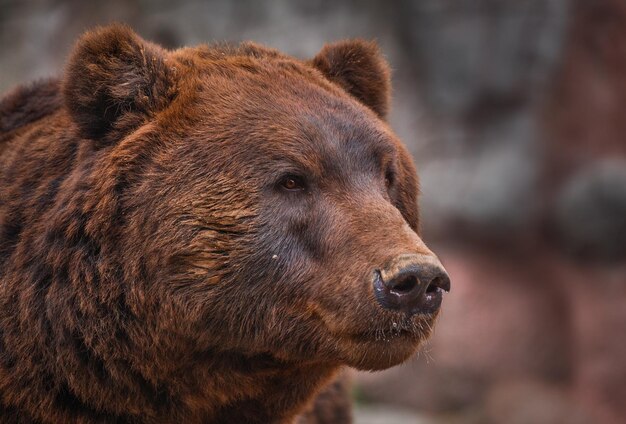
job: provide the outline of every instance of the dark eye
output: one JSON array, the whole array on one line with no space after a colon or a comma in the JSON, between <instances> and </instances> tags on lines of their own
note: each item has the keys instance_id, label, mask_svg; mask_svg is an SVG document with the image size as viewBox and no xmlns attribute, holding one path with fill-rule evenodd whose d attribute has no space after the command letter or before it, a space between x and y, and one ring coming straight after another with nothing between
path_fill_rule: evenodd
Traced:
<instances>
[{"instance_id":1,"label":"dark eye","mask_svg":"<svg viewBox=\"0 0 626 424\"><path fill-rule=\"evenodd\" d=\"M385 173L385 184L387 188L389 188L394 184L395 180L395 174L393 170L392 169L388 169Z\"/></svg>"},{"instance_id":2,"label":"dark eye","mask_svg":"<svg viewBox=\"0 0 626 424\"><path fill-rule=\"evenodd\" d=\"M281 188L288 191L300 191L305 189L305 183L303 178L299 176L293 175L287 175L281 179L280 184Z\"/></svg>"}]
</instances>

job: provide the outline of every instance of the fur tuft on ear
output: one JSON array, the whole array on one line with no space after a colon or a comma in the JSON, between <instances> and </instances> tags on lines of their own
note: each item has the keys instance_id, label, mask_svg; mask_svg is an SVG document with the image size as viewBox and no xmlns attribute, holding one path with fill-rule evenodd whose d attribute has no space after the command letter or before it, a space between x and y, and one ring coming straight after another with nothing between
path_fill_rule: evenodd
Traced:
<instances>
[{"instance_id":1,"label":"fur tuft on ear","mask_svg":"<svg viewBox=\"0 0 626 424\"><path fill-rule=\"evenodd\" d=\"M129 131L138 126L154 113L164 108L174 96L174 70L167 65L167 52L157 46L143 40L129 28L119 23L88 32L79 39L68 62L63 84L63 92L65 104L83 136L95 140L110 139L113 134L118 135Z\"/></svg>"},{"instance_id":2,"label":"fur tuft on ear","mask_svg":"<svg viewBox=\"0 0 626 424\"><path fill-rule=\"evenodd\" d=\"M376 43L358 39L338 42L324 46L311 62L313 66L319 70L330 80L334 82L371 109L382 118L385 118L389 110L391 86L389 65L382 56Z\"/></svg>"}]
</instances>

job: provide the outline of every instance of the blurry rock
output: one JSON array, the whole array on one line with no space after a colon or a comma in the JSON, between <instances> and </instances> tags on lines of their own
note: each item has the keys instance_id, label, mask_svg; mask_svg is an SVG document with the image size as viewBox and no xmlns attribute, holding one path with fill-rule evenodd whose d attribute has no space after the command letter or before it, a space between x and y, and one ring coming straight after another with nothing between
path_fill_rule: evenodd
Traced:
<instances>
[{"instance_id":1,"label":"blurry rock","mask_svg":"<svg viewBox=\"0 0 626 424\"><path fill-rule=\"evenodd\" d=\"M597 162L582 170L568 181L556 200L556 225L562 243L567 250L577 254L580 258L591 259L620 260L626 259L626 160L611 159Z\"/></svg>"},{"instance_id":2,"label":"blurry rock","mask_svg":"<svg viewBox=\"0 0 626 424\"><path fill-rule=\"evenodd\" d=\"M473 372L438 366L433 361L423 358L421 353L420 356L401 366L384 371L375 373L358 372L354 380L362 396L366 401L404 407L419 411L427 411L431 413L439 413L463 410L482 403L482 396L488 380Z\"/></svg>"},{"instance_id":3,"label":"blurry rock","mask_svg":"<svg viewBox=\"0 0 626 424\"><path fill-rule=\"evenodd\" d=\"M550 178L565 178L574 169L599 159L610 157L626 157L626 143L623 138L626 133L626 121L623 116L626 105L626 44L617 42L626 38L626 3L622 0L571 1L573 7L566 42L563 48L563 59L551 83L543 119L547 134L545 141L546 152L548 157L546 171Z\"/></svg>"},{"instance_id":4,"label":"blurry rock","mask_svg":"<svg viewBox=\"0 0 626 424\"><path fill-rule=\"evenodd\" d=\"M599 265L590 266L583 261L572 262L562 261L554 263L554 275L567 290L571 307L574 357L573 387L579 401L603 418L598 421L604 424L621 423L626 422L626 333L626 263L611 266Z\"/></svg>"},{"instance_id":5,"label":"blurry rock","mask_svg":"<svg viewBox=\"0 0 626 424\"><path fill-rule=\"evenodd\" d=\"M539 0L493 2L489 0L458 0L454 1L424 0L419 1L403 0L394 10L396 14L396 30L415 68L416 76L421 82L421 91L432 108L441 114L461 117L471 113L471 109L485 104L481 99L487 97L495 100L495 104L510 103L499 100L511 98L512 93L521 93L528 98L533 98L541 84L545 83L558 59L567 20L568 0L543 1Z\"/></svg>"},{"instance_id":6,"label":"blurry rock","mask_svg":"<svg viewBox=\"0 0 626 424\"><path fill-rule=\"evenodd\" d=\"M489 423L497 424L504 423L509 424L586 424L597 421L593 420L589 413L582 408L580 404L562 388L535 381L518 381L514 382L506 382L494 385L488 393L486 401L486 410Z\"/></svg>"},{"instance_id":7,"label":"blurry rock","mask_svg":"<svg viewBox=\"0 0 626 424\"><path fill-rule=\"evenodd\" d=\"M494 2L490 0L423 1L401 0L393 10L398 41L405 54L400 56L400 74L412 69L411 78L404 77L405 89L410 89L424 104L433 126L430 145L415 152L422 179L425 230L429 237L473 240L486 238L498 242L524 237L535 222L538 199L537 175L541 165L537 109L560 60L563 40L566 35L570 0L543 1L539 0Z\"/></svg>"},{"instance_id":8,"label":"blurry rock","mask_svg":"<svg viewBox=\"0 0 626 424\"><path fill-rule=\"evenodd\" d=\"M366 406L360 405L355 409L354 424L436 424L436 422L429 418L418 414L416 412L400 408L381 405L370 405Z\"/></svg>"},{"instance_id":9,"label":"blurry rock","mask_svg":"<svg viewBox=\"0 0 626 424\"><path fill-rule=\"evenodd\" d=\"M456 159L450 158L429 161L420 167L420 174L422 190L421 204L425 231L429 237L438 237L445 236L455 239L471 234L477 234L482 238L492 238L510 243L512 238L521 236L532 223L537 209L537 163L531 148L521 140L516 140L511 135L512 139L478 153L474 153ZM500 128L503 133L528 134L533 131L527 126L533 125L524 118L506 129Z\"/></svg>"}]
</instances>

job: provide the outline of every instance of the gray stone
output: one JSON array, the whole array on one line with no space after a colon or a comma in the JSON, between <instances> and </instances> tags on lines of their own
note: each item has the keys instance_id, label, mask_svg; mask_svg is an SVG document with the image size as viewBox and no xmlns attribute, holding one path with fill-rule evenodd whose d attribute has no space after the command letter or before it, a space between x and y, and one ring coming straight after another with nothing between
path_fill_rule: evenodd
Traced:
<instances>
[{"instance_id":1,"label":"gray stone","mask_svg":"<svg viewBox=\"0 0 626 424\"><path fill-rule=\"evenodd\" d=\"M610 159L595 163L584 169L570 179L562 190L556 201L556 221L561 240L568 250L588 258L597 258L609 260L621 260L626 258L626 160L620 159Z\"/></svg>"}]
</instances>

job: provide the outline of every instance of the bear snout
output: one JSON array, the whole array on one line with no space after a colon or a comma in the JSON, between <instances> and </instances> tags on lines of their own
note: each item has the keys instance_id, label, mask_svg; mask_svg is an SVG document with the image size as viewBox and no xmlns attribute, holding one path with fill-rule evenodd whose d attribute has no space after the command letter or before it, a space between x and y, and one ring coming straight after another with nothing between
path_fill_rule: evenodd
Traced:
<instances>
[{"instance_id":1,"label":"bear snout","mask_svg":"<svg viewBox=\"0 0 626 424\"><path fill-rule=\"evenodd\" d=\"M442 303L443 293L450 291L450 280L447 273L435 255L402 254L394 258L383 268L374 272L373 277L374 293L379 304L386 309L404 312L408 315L423 314L431 314L438 311Z\"/></svg>"}]
</instances>

